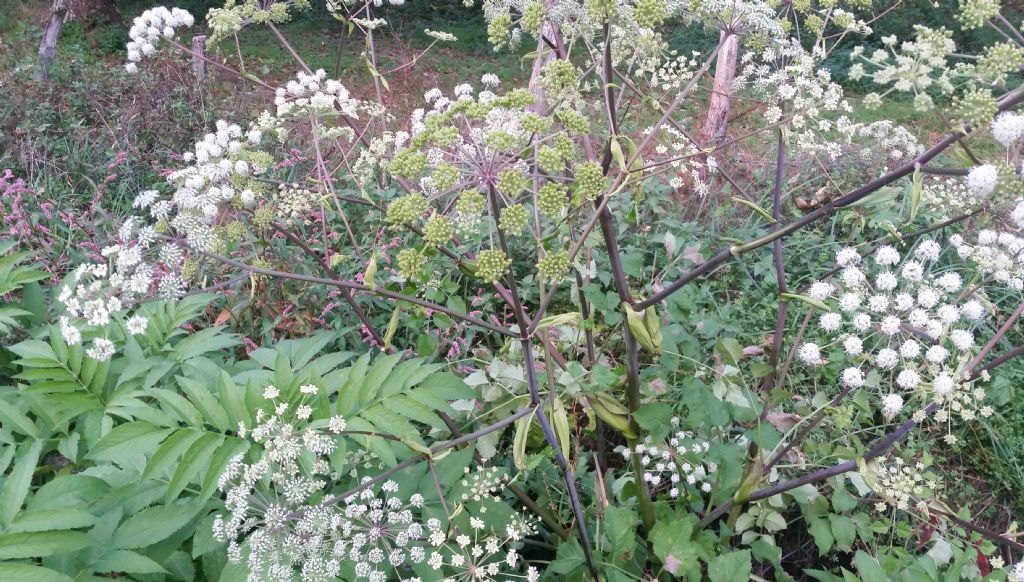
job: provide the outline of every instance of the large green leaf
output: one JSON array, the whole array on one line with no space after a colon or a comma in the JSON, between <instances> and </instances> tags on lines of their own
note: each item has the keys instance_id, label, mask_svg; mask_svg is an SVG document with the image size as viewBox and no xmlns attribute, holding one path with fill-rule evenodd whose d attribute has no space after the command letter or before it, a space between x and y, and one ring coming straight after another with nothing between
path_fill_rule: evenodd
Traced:
<instances>
[{"instance_id":1,"label":"large green leaf","mask_svg":"<svg viewBox=\"0 0 1024 582\"><path fill-rule=\"evenodd\" d=\"M51 556L49 555L68 553L77 551L89 545L89 537L84 533L76 531L44 531L40 532L29 532L9 533L0 535L0 559L18 559Z\"/></svg>"},{"instance_id":2,"label":"large green leaf","mask_svg":"<svg viewBox=\"0 0 1024 582\"><path fill-rule=\"evenodd\" d=\"M194 442L203 436L203 432L186 428L176 431L167 438L163 442L150 458L145 467L142 478L147 479L157 475L161 475L171 467Z\"/></svg>"},{"instance_id":3,"label":"large green leaf","mask_svg":"<svg viewBox=\"0 0 1024 582\"><path fill-rule=\"evenodd\" d=\"M0 493L0 519L5 527L10 525L25 499L31 485L31 480L43 446L43 440L23 443L17 454L13 470L4 483L2 493Z\"/></svg>"},{"instance_id":4,"label":"large green leaf","mask_svg":"<svg viewBox=\"0 0 1024 582\"><path fill-rule=\"evenodd\" d=\"M66 575L44 567L18 563L6 563L0 562L0 580L23 582L74 582L74 579Z\"/></svg>"},{"instance_id":5,"label":"large green leaf","mask_svg":"<svg viewBox=\"0 0 1024 582\"><path fill-rule=\"evenodd\" d=\"M155 449L173 429L160 427L146 421L137 421L123 424L115 427L108 433L92 448L87 457L97 461L116 461L128 456L140 453L147 453Z\"/></svg>"},{"instance_id":6,"label":"large green leaf","mask_svg":"<svg viewBox=\"0 0 1024 582\"><path fill-rule=\"evenodd\" d=\"M708 574L711 582L748 582L751 572L751 556L749 550L741 550L722 554L714 558L710 563L708 569Z\"/></svg>"},{"instance_id":7,"label":"large green leaf","mask_svg":"<svg viewBox=\"0 0 1024 582\"><path fill-rule=\"evenodd\" d=\"M198 505L184 504L175 504L149 507L131 516L120 525L114 533L110 546L115 549L124 549L143 548L161 541L167 538L182 528L195 517L199 509Z\"/></svg>"},{"instance_id":8,"label":"large green leaf","mask_svg":"<svg viewBox=\"0 0 1024 582\"><path fill-rule=\"evenodd\" d=\"M178 376L178 383L194 405L202 414L206 422L221 432L226 432L229 428L229 421L227 413L207 387L198 381L184 376Z\"/></svg>"},{"instance_id":9,"label":"large green leaf","mask_svg":"<svg viewBox=\"0 0 1024 582\"><path fill-rule=\"evenodd\" d=\"M176 468L165 497L165 503L169 503L177 497L182 491L200 472L224 441L224 436L213 433L206 433L192 444L186 452Z\"/></svg>"},{"instance_id":10,"label":"large green leaf","mask_svg":"<svg viewBox=\"0 0 1024 582\"><path fill-rule=\"evenodd\" d=\"M67 530L89 526L96 522L95 516L83 510L71 508L56 508L52 509L44 509L26 510L17 514L8 531L13 532L34 532L56 530Z\"/></svg>"},{"instance_id":11,"label":"large green leaf","mask_svg":"<svg viewBox=\"0 0 1024 582\"><path fill-rule=\"evenodd\" d=\"M162 574L167 572L160 564L150 558L129 550L115 549L109 551L91 565L92 570L97 573L109 573L107 572L134 574Z\"/></svg>"}]
</instances>

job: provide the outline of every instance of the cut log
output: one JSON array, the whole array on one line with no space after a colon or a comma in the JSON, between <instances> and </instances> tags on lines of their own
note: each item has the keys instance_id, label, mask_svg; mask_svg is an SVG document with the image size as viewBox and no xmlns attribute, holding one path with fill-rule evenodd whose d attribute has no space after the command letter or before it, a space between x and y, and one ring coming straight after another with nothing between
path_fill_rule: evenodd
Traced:
<instances>
[{"instance_id":1,"label":"cut log","mask_svg":"<svg viewBox=\"0 0 1024 582\"><path fill-rule=\"evenodd\" d=\"M717 56L714 82L699 140L702 147L712 146L724 136L726 132L731 104L731 93L736 73L739 37L730 31L723 30L720 34L719 51Z\"/></svg>"},{"instance_id":2,"label":"cut log","mask_svg":"<svg viewBox=\"0 0 1024 582\"><path fill-rule=\"evenodd\" d=\"M72 20L80 22L87 31L94 24L101 22L117 24L123 24L123 20L117 10L113 0L53 0L48 21L39 48L39 61L36 74L36 79L44 83L48 82L50 65L56 60L58 39L64 23Z\"/></svg>"}]
</instances>

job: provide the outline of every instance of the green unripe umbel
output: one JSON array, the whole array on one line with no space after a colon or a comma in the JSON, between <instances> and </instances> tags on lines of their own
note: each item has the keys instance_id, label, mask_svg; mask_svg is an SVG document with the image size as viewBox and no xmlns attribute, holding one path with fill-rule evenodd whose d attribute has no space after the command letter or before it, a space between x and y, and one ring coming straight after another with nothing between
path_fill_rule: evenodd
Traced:
<instances>
[{"instance_id":1,"label":"green unripe umbel","mask_svg":"<svg viewBox=\"0 0 1024 582\"><path fill-rule=\"evenodd\" d=\"M244 224L241 222L236 220L228 224L225 230L225 238L230 242L238 242L244 239L246 231Z\"/></svg>"},{"instance_id":2,"label":"green unripe umbel","mask_svg":"<svg viewBox=\"0 0 1024 582\"><path fill-rule=\"evenodd\" d=\"M537 97L525 88L517 88L509 91L500 97L496 99L493 103L495 107L501 107L514 110L520 109L524 109L536 103Z\"/></svg>"},{"instance_id":3,"label":"green unripe umbel","mask_svg":"<svg viewBox=\"0 0 1024 582\"><path fill-rule=\"evenodd\" d=\"M603 23L613 18L616 11L616 4L615 0L584 0L584 6L591 19L597 22Z\"/></svg>"},{"instance_id":4,"label":"green unripe umbel","mask_svg":"<svg viewBox=\"0 0 1024 582\"><path fill-rule=\"evenodd\" d=\"M510 32L513 22L511 16L506 12L494 17L489 24L487 29L489 42L495 47L499 48L505 44L510 38Z\"/></svg>"},{"instance_id":5,"label":"green unripe umbel","mask_svg":"<svg viewBox=\"0 0 1024 582\"><path fill-rule=\"evenodd\" d=\"M987 126L998 111L996 102L992 95L991 90L976 88L971 88L953 99L954 114L964 123L975 127Z\"/></svg>"},{"instance_id":6,"label":"green unripe umbel","mask_svg":"<svg viewBox=\"0 0 1024 582\"><path fill-rule=\"evenodd\" d=\"M559 133L554 138L553 142L554 146L564 160L570 160L575 158L575 146L572 140L565 133Z\"/></svg>"},{"instance_id":7,"label":"green unripe umbel","mask_svg":"<svg viewBox=\"0 0 1024 582\"><path fill-rule=\"evenodd\" d=\"M459 172L452 164L446 163L441 163L436 166L432 174L432 179L433 183L439 190L443 191L448 189L455 185L459 177Z\"/></svg>"},{"instance_id":8,"label":"green unripe umbel","mask_svg":"<svg viewBox=\"0 0 1024 582\"><path fill-rule=\"evenodd\" d=\"M557 252L551 253L538 261L537 266L538 272L544 277L551 280L560 280L568 272L572 265L569 259L567 251L563 250Z\"/></svg>"},{"instance_id":9,"label":"green unripe umbel","mask_svg":"<svg viewBox=\"0 0 1024 582\"><path fill-rule=\"evenodd\" d=\"M521 171L515 168L506 168L499 173L497 179L496 186L499 190L512 197L518 196L528 185L528 181Z\"/></svg>"},{"instance_id":10,"label":"green unripe umbel","mask_svg":"<svg viewBox=\"0 0 1024 582\"><path fill-rule=\"evenodd\" d=\"M589 123L585 116L575 111L566 109L560 111L556 114L558 118L570 133L574 135L579 135L589 132Z\"/></svg>"},{"instance_id":11,"label":"green unripe umbel","mask_svg":"<svg viewBox=\"0 0 1024 582\"><path fill-rule=\"evenodd\" d=\"M495 150L505 152L510 151L516 147L517 139L511 134L502 130L496 130L489 133L485 139L487 146Z\"/></svg>"},{"instance_id":12,"label":"green unripe umbel","mask_svg":"<svg viewBox=\"0 0 1024 582\"><path fill-rule=\"evenodd\" d=\"M404 249L397 254L396 261L400 275L407 280L412 280L419 276L425 261L423 257L416 249Z\"/></svg>"},{"instance_id":13,"label":"green unripe umbel","mask_svg":"<svg viewBox=\"0 0 1024 582\"><path fill-rule=\"evenodd\" d=\"M1005 82L1006 75L1015 71L1024 65L1024 50L1008 42L1003 42L987 47L984 54L977 64L976 71L984 80L1000 84Z\"/></svg>"},{"instance_id":14,"label":"green unripe umbel","mask_svg":"<svg viewBox=\"0 0 1024 582\"><path fill-rule=\"evenodd\" d=\"M262 257L258 257L252 261L252 266L263 269L272 269L274 265L269 261ZM253 278L258 281L264 281L270 278L269 276L261 273L251 273Z\"/></svg>"},{"instance_id":15,"label":"green unripe umbel","mask_svg":"<svg viewBox=\"0 0 1024 582\"><path fill-rule=\"evenodd\" d=\"M664 21L667 15L666 7L663 0L638 0L636 4L635 13L636 22L641 26L647 28L654 28L660 26Z\"/></svg>"},{"instance_id":16,"label":"green unripe umbel","mask_svg":"<svg viewBox=\"0 0 1024 582\"><path fill-rule=\"evenodd\" d=\"M538 134L546 131L550 124L550 119L533 113L528 113L519 121L524 130L530 133Z\"/></svg>"},{"instance_id":17,"label":"green unripe umbel","mask_svg":"<svg viewBox=\"0 0 1024 582\"><path fill-rule=\"evenodd\" d=\"M556 147L544 145L539 148L537 155L538 164L542 170L550 173L554 173L563 170L565 166L562 155Z\"/></svg>"},{"instance_id":18,"label":"green unripe umbel","mask_svg":"<svg viewBox=\"0 0 1024 582\"><path fill-rule=\"evenodd\" d=\"M428 244L435 246L440 246L445 244L450 241L454 233L454 229L448 217L443 215L435 214L427 221L423 231L424 237Z\"/></svg>"},{"instance_id":19,"label":"green unripe umbel","mask_svg":"<svg viewBox=\"0 0 1024 582\"><path fill-rule=\"evenodd\" d=\"M198 273L198 263L195 259L189 258L182 261L181 272L181 276L188 281L194 281ZM253 264L258 267L262 267L262 265L255 264L261 259L257 259Z\"/></svg>"},{"instance_id":20,"label":"green unripe umbel","mask_svg":"<svg viewBox=\"0 0 1024 582\"><path fill-rule=\"evenodd\" d=\"M165 219L160 219L154 226L154 230L157 234L161 234L165 235L170 234L171 230L171 226L169 221Z\"/></svg>"},{"instance_id":21,"label":"green unripe umbel","mask_svg":"<svg viewBox=\"0 0 1024 582\"><path fill-rule=\"evenodd\" d=\"M386 221L392 225L410 224L420 217L426 210L428 206L427 200L420 193L411 193L394 201L388 206L386 216Z\"/></svg>"},{"instance_id":22,"label":"green unripe umbel","mask_svg":"<svg viewBox=\"0 0 1024 582\"><path fill-rule=\"evenodd\" d=\"M579 164L575 167L574 194L578 199L578 203L584 200L592 200L598 197L604 190L605 185L603 172L601 166L597 163L592 161L588 161Z\"/></svg>"},{"instance_id":23,"label":"green unripe umbel","mask_svg":"<svg viewBox=\"0 0 1024 582\"><path fill-rule=\"evenodd\" d=\"M273 222L276 216L276 214L273 208L269 206L262 206L256 209L253 215L253 224L259 228L264 229L270 226Z\"/></svg>"},{"instance_id":24,"label":"green unripe umbel","mask_svg":"<svg viewBox=\"0 0 1024 582\"><path fill-rule=\"evenodd\" d=\"M508 233L514 235L518 234L526 227L528 219L528 214L526 209L521 203L503 208L502 210L499 222L499 226Z\"/></svg>"},{"instance_id":25,"label":"green unripe umbel","mask_svg":"<svg viewBox=\"0 0 1024 582\"><path fill-rule=\"evenodd\" d=\"M477 191L473 190L463 192L460 196L455 208L460 214L471 216L478 216L483 213L486 208L486 198Z\"/></svg>"},{"instance_id":26,"label":"green unripe umbel","mask_svg":"<svg viewBox=\"0 0 1024 582\"><path fill-rule=\"evenodd\" d=\"M440 147L448 147L456 143L458 135L458 128L451 126L440 128L435 132L433 136L435 144Z\"/></svg>"},{"instance_id":27,"label":"green unripe umbel","mask_svg":"<svg viewBox=\"0 0 1024 582\"><path fill-rule=\"evenodd\" d=\"M823 19L816 14L810 14L805 17L804 22L805 28L817 36L821 36L824 32L825 23Z\"/></svg>"},{"instance_id":28,"label":"green unripe umbel","mask_svg":"<svg viewBox=\"0 0 1024 582\"><path fill-rule=\"evenodd\" d=\"M988 21L998 15L1001 8L1001 4L1000 0L960 0L959 18L963 24L964 29L980 28L986 25Z\"/></svg>"},{"instance_id":29,"label":"green unripe umbel","mask_svg":"<svg viewBox=\"0 0 1024 582\"><path fill-rule=\"evenodd\" d=\"M520 23L522 28L535 36L539 36L544 19L545 12L544 7L540 2L532 2L527 5L523 11Z\"/></svg>"},{"instance_id":30,"label":"green unripe umbel","mask_svg":"<svg viewBox=\"0 0 1024 582\"><path fill-rule=\"evenodd\" d=\"M477 267L476 274L479 278L492 283L504 275L511 263L510 259L501 250L493 249L489 249L480 252L477 257Z\"/></svg>"},{"instance_id":31,"label":"green unripe umbel","mask_svg":"<svg viewBox=\"0 0 1024 582\"><path fill-rule=\"evenodd\" d=\"M560 215L567 202L567 190L559 184L554 182L550 182L541 187L538 198L538 206L541 211L552 217L556 217Z\"/></svg>"},{"instance_id":32,"label":"green unripe umbel","mask_svg":"<svg viewBox=\"0 0 1024 582\"><path fill-rule=\"evenodd\" d=\"M389 170L392 175L401 176L412 179L417 178L425 168L427 164L426 155L422 152L406 149L396 154L389 166Z\"/></svg>"},{"instance_id":33,"label":"green unripe umbel","mask_svg":"<svg viewBox=\"0 0 1024 582\"><path fill-rule=\"evenodd\" d=\"M540 85L552 101L558 101L570 96L575 93L578 86L580 72L571 62L564 60L552 60L541 74Z\"/></svg>"}]
</instances>

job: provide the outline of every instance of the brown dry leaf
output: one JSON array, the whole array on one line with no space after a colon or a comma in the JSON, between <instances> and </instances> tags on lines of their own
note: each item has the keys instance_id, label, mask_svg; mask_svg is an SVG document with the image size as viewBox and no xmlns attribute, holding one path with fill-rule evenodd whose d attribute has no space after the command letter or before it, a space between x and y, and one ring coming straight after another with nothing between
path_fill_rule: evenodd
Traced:
<instances>
[{"instance_id":1,"label":"brown dry leaf","mask_svg":"<svg viewBox=\"0 0 1024 582\"><path fill-rule=\"evenodd\" d=\"M692 245L694 246L689 246L684 249L681 255L684 258L692 262L696 265L700 265L704 263L705 259L701 253L699 245Z\"/></svg>"},{"instance_id":2,"label":"brown dry leaf","mask_svg":"<svg viewBox=\"0 0 1024 582\"><path fill-rule=\"evenodd\" d=\"M766 419L778 430L784 433L791 429L803 419L799 414L776 411L767 412Z\"/></svg>"},{"instance_id":3,"label":"brown dry leaf","mask_svg":"<svg viewBox=\"0 0 1024 582\"><path fill-rule=\"evenodd\" d=\"M748 357L760 355L764 354L764 349L760 346L753 345L751 346L747 346L742 349L742 353L743 357Z\"/></svg>"},{"instance_id":4,"label":"brown dry leaf","mask_svg":"<svg viewBox=\"0 0 1024 582\"><path fill-rule=\"evenodd\" d=\"M225 308L219 313L214 322L214 325L217 326L223 325L230 319L231 315L231 311Z\"/></svg>"}]
</instances>

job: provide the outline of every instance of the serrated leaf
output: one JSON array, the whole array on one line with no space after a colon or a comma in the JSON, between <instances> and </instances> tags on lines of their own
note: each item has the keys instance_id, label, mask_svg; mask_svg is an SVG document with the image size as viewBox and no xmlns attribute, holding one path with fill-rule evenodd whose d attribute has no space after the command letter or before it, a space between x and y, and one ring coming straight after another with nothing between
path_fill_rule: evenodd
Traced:
<instances>
[{"instance_id":1,"label":"serrated leaf","mask_svg":"<svg viewBox=\"0 0 1024 582\"><path fill-rule=\"evenodd\" d=\"M739 366L742 356L742 346L735 338L727 337L719 339L716 343L716 351L725 363L732 366Z\"/></svg>"},{"instance_id":2,"label":"serrated leaf","mask_svg":"<svg viewBox=\"0 0 1024 582\"><path fill-rule=\"evenodd\" d=\"M23 510L16 515L9 528L9 532L34 532L58 530L67 530L91 526L96 520L95 516L85 511L71 508L57 508L53 509Z\"/></svg>"},{"instance_id":3,"label":"serrated leaf","mask_svg":"<svg viewBox=\"0 0 1024 582\"><path fill-rule=\"evenodd\" d=\"M858 573L863 582L886 582L888 578L884 570L876 559L863 551L859 550L855 553L854 561L858 569Z\"/></svg>"},{"instance_id":4,"label":"serrated leaf","mask_svg":"<svg viewBox=\"0 0 1024 582\"><path fill-rule=\"evenodd\" d=\"M0 535L0 560L7 559L19 559L50 556L56 554L71 553L82 549L89 545L89 537L84 533L76 531L44 531L42 532L31 532L11 533Z\"/></svg>"},{"instance_id":5,"label":"serrated leaf","mask_svg":"<svg viewBox=\"0 0 1024 582\"><path fill-rule=\"evenodd\" d=\"M32 565L17 563L0 563L0 580L16 581L21 582L76 582L72 578L48 568Z\"/></svg>"},{"instance_id":6,"label":"serrated leaf","mask_svg":"<svg viewBox=\"0 0 1024 582\"><path fill-rule=\"evenodd\" d=\"M223 442L225 436L213 433L206 433L192 444L185 453L181 461L178 465L170 482L165 497L165 503L171 503L199 473Z\"/></svg>"},{"instance_id":7,"label":"serrated leaf","mask_svg":"<svg viewBox=\"0 0 1024 582\"><path fill-rule=\"evenodd\" d=\"M203 477L199 499L204 500L208 499L214 492L220 476L226 466L232 458L247 451L250 445L249 441L230 437L219 448L210 460L205 476Z\"/></svg>"},{"instance_id":8,"label":"serrated leaf","mask_svg":"<svg viewBox=\"0 0 1024 582\"><path fill-rule=\"evenodd\" d=\"M177 392L161 388L151 388L146 392L157 399L164 407L178 417L179 422L192 426L202 426L203 422L203 417L197 408L186 398Z\"/></svg>"},{"instance_id":9,"label":"serrated leaf","mask_svg":"<svg viewBox=\"0 0 1024 582\"><path fill-rule=\"evenodd\" d=\"M751 572L751 556L749 550L741 550L722 554L716 557L709 563L708 574L711 582L748 582Z\"/></svg>"},{"instance_id":10,"label":"serrated leaf","mask_svg":"<svg viewBox=\"0 0 1024 582\"><path fill-rule=\"evenodd\" d=\"M560 544L557 551L555 560L552 561L549 567L551 571L557 574L567 574L575 570L581 566L586 562L583 550L576 538L574 537L569 540Z\"/></svg>"},{"instance_id":11,"label":"serrated leaf","mask_svg":"<svg viewBox=\"0 0 1024 582\"><path fill-rule=\"evenodd\" d=\"M115 549L109 551L92 565L92 570L97 573L156 574L163 574L168 573L161 565L150 558L129 550Z\"/></svg>"},{"instance_id":12,"label":"serrated leaf","mask_svg":"<svg viewBox=\"0 0 1024 582\"><path fill-rule=\"evenodd\" d=\"M375 360L363 379L360 389L360 402L363 406L376 399L379 391L400 358L402 354L394 354L376 358Z\"/></svg>"},{"instance_id":13,"label":"serrated leaf","mask_svg":"<svg viewBox=\"0 0 1024 582\"><path fill-rule=\"evenodd\" d=\"M852 519L846 516L832 514L828 516L832 533L838 548L844 551L851 550L856 539L856 526Z\"/></svg>"},{"instance_id":14,"label":"serrated leaf","mask_svg":"<svg viewBox=\"0 0 1024 582\"><path fill-rule=\"evenodd\" d=\"M154 506L144 509L130 517L121 524L114 533L110 546L115 549L122 549L143 548L163 540L178 531L194 518L198 510L198 506L177 504Z\"/></svg>"},{"instance_id":15,"label":"serrated leaf","mask_svg":"<svg viewBox=\"0 0 1024 582\"><path fill-rule=\"evenodd\" d=\"M231 428L237 430L241 422L248 426L252 426L252 421L248 409L245 405L241 389L236 385L231 377L225 370L221 370L218 386L218 395L221 403L231 417Z\"/></svg>"},{"instance_id":16,"label":"serrated leaf","mask_svg":"<svg viewBox=\"0 0 1024 582\"><path fill-rule=\"evenodd\" d=\"M814 539L819 555L825 555L832 547L835 540L829 523L827 519L823 517L812 517L808 519L808 530Z\"/></svg>"},{"instance_id":17,"label":"serrated leaf","mask_svg":"<svg viewBox=\"0 0 1024 582\"><path fill-rule=\"evenodd\" d=\"M37 427L31 419L14 404L0 400L0 426L10 427L13 430L21 434L35 439L39 439L39 433Z\"/></svg>"},{"instance_id":18,"label":"serrated leaf","mask_svg":"<svg viewBox=\"0 0 1024 582\"><path fill-rule=\"evenodd\" d=\"M207 423L223 433L229 429L229 422L227 414L223 407L219 404L207 387L195 380L182 376L178 376L178 382L184 392L188 395L190 400L202 414Z\"/></svg>"},{"instance_id":19,"label":"serrated leaf","mask_svg":"<svg viewBox=\"0 0 1024 582\"><path fill-rule=\"evenodd\" d=\"M126 455L148 452L155 449L173 429L160 427L145 421L136 421L123 424L114 428L96 443L86 457L98 461L116 461Z\"/></svg>"},{"instance_id":20,"label":"serrated leaf","mask_svg":"<svg viewBox=\"0 0 1024 582\"><path fill-rule=\"evenodd\" d=\"M2 493L0 493L0 517L5 527L10 525L21 507L28 493L31 484L31 480L43 447L43 441L33 441L22 444L17 453L14 468L4 483Z\"/></svg>"},{"instance_id":21,"label":"serrated leaf","mask_svg":"<svg viewBox=\"0 0 1024 582\"><path fill-rule=\"evenodd\" d=\"M434 411L420 403L415 401L404 395L399 394L383 399L381 402L385 408L405 417L438 429L446 429L447 427Z\"/></svg>"}]
</instances>

